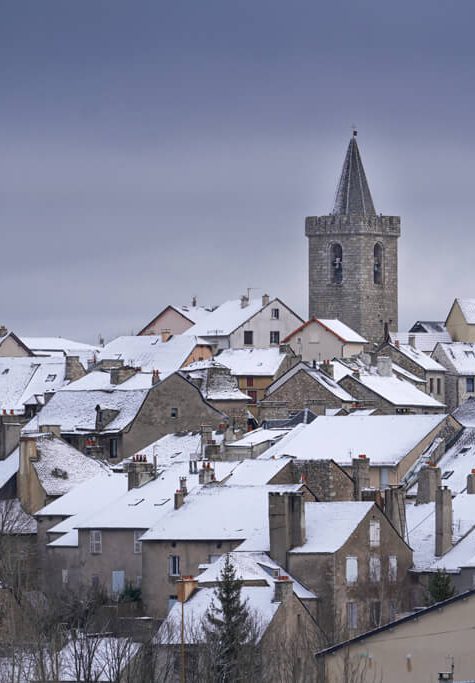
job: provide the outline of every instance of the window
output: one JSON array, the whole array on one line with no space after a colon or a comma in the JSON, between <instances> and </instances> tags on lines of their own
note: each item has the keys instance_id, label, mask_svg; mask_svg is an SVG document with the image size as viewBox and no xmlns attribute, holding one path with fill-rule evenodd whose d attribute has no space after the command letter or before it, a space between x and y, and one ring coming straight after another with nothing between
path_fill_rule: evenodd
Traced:
<instances>
[{"instance_id":1,"label":"window","mask_svg":"<svg viewBox=\"0 0 475 683\"><path fill-rule=\"evenodd\" d=\"M170 611L175 603L177 602L177 595L169 595L168 602L168 611Z\"/></svg>"},{"instance_id":2,"label":"window","mask_svg":"<svg viewBox=\"0 0 475 683\"><path fill-rule=\"evenodd\" d=\"M388 561L388 576L389 582L396 582L397 580L397 573L398 569L397 564L397 556L389 556Z\"/></svg>"},{"instance_id":3,"label":"window","mask_svg":"<svg viewBox=\"0 0 475 683\"><path fill-rule=\"evenodd\" d=\"M331 244L330 253L330 279L332 283L337 284L341 284L343 280L343 253L341 245L337 243Z\"/></svg>"},{"instance_id":4,"label":"window","mask_svg":"<svg viewBox=\"0 0 475 683\"><path fill-rule=\"evenodd\" d=\"M134 530L134 535L133 550L134 554L141 554L142 552L142 543L140 540L140 538L143 533L143 531L139 530Z\"/></svg>"},{"instance_id":5,"label":"window","mask_svg":"<svg viewBox=\"0 0 475 683\"><path fill-rule=\"evenodd\" d=\"M251 391L247 391L247 395L248 395L252 404L256 404L257 402L257 391L253 390L249 390Z\"/></svg>"},{"instance_id":6,"label":"window","mask_svg":"<svg viewBox=\"0 0 475 683\"><path fill-rule=\"evenodd\" d=\"M55 380L56 378L56 374L48 374L45 380L47 382L51 382Z\"/></svg>"},{"instance_id":7,"label":"window","mask_svg":"<svg viewBox=\"0 0 475 683\"><path fill-rule=\"evenodd\" d=\"M357 629L358 625L358 607L356 602L347 602L347 627L352 630Z\"/></svg>"},{"instance_id":8,"label":"window","mask_svg":"<svg viewBox=\"0 0 475 683\"><path fill-rule=\"evenodd\" d=\"M370 624L373 628L377 627L381 625L381 602L378 600L372 600L370 603Z\"/></svg>"},{"instance_id":9,"label":"window","mask_svg":"<svg viewBox=\"0 0 475 683\"><path fill-rule=\"evenodd\" d=\"M373 278L374 284L379 284L380 286L383 282L383 249L382 244L378 243L374 246L373 255Z\"/></svg>"},{"instance_id":10,"label":"window","mask_svg":"<svg viewBox=\"0 0 475 683\"><path fill-rule=\"evenodd\" d=\"M437 380L437 394L440 395L441 393L441 380L439 377Z\"/></svg>"},{"instance_id":11,"label":"window","mask_svg":"<svg viewBox=\"0 0 475 683\"><path fill-rule=\"evenodd\" d=\"M254 383L254 378L252 377L247 377L246 379L246 383L247 387L253 387Z\"/></svg>"},{"instance_id":12,"label":"window","mask_svg":"<svg viewBox=\"0 0 475 683\"><path fill-rule=\"evenodd\" d=\"M429 393L431 393L431 395L434 391L434 380L435 379L431 378L429 380Z\"/></svg>"},{"instance_id":13,"label":"window","mask_svg":"<svg viewBox=\"0 0 475 683\"><path fill-rule=\"evenodd\" d=\"M113 459L117 458L118 452L118 438L114 438L109 440L109 456L112 460Z\"/></svg>"},{"instance_id":14,"label":"window","mask_svg":"<svg viewBox=\"0 0 475 683\"><path fill-rule=\"evenodd\" d=\"M279 309L277 308L272 308L271 311L271 318L274 319L279 319Z\"/></svg>"},{"instance_id":15,"label":"window","mask_svg":"<svg viewBox=\"0 0 475 683\"><path fill-rule=\"evenodd\" d=\"M370 520L370 547L380 547L380 522L377 520Z\"/></svg>"},{"instance_id":16,"label":"window","mask_svg":"<svg viewBox=\"0 0 475 683\"><path fill-rule=\"evenodd\" d=\"M90 554L102 554L102 534L100 530L90 530Z\"/></svg>"},{"instance_id":17,"label":"window","mask_svg":"<svg viewBox=\"0 0 475 683\"><path fill-rule=\"evenodd\" d=\"M169 556L169 576L180 576L180 556L176 555L173 555Z\"/></svg>"},{"instance_id":18,"label":"window","mask_svg":"<svg viewBox=\"0 0 475 683\"><path fill-rule=\"evenodd\" d=\"M376 556L370 556L369 561L369 578L371 582L379 582L381 579L381 562L380 557Z\"/></svg>"},{"instance_id":19,"label":"window","mask_svg":"<svg viewBox=\"0 0 475 683\"><path fill-rule=\"evenodd\" d=\"M280 332L278 331L270 331L270 344L279 344L280 342Z\"/></svg>"},{"instance_id":20,"label":"window","mask_svg":"<svg viewBox=\"0 0 475 683\"><path fill-rule=\"evenodd\" d=\"M475 352L472 350L465 350L465 356L468 358L475 358Z\"/></svg>"},{"instance_id":21,"label":"window","mask_svg":"<svg viewBox=\"0 0 475 683\"><path fill-rule=\"evenodd\" d=\"M467 377L466 380L466 391L469 392L474 392L475 388L475 379L472 375L472 377Z\"/></svg>"},{"instance_id":22,"label":"window","mask_svg":"<svg viewBox=\"0 0 475 683\"><path fill-rule=\"evenodd\" d=\"M208 556L208 560L209 564L213 564L213 563L218 561L221 557L221 555L217 554L211 554Z\"/></svg>"},{"instance_id":23,"label":"window","mask_svg":"<svg viewBox=\"0 0 475 683\"><path fill-rule=\"evenodd\" d=\"M68 569L62 569L62 582L63 586L67 585L68 583L69 578Z\"/></svg>"},{"instance_id":24,"label":"window","mask_svg":"<svg viewBox=\"0 0 475 683\"><path fill-rule=\"evenodd\" d=\"M356 557L346 557L346 582L349 584L355 583L358 578L358 561Z\"/></svg>"},{"instance_id":25,"label":"window","mask_svg":"<svg viewBox=\"0 0 475 683\"><path fill-rule=\"evenodd\" d=\"M176 419L178 416L178 408L176 407L172 407L170 411L170 416L172 419Z\"/></svg>"},{"instance_id":26,"label":"window","mask_svg":"<svg viewBox=\"0 0 475 683\"><path fill-rule=\"evenodd\" d=\"M244 345L253 345L253 331L246 330L245 332L244 330Z\"/></svg>"},{"instance_id":27,"label":"window","mask_svg":"<svg viewBox=\"0 0 475 683\"><path fill-rule=\"evenodd\" d=\"M391 621L395 620L398 610L398 606L396 601L392 600L390 601L389 602L389 617L390 621Z\"/></svg>"},{"instance_id":28,"label":"window","mask_svg":"<svg viewBox=\"0 0 475 683\"><path fill-rule=\"evenodd\" d=\"M99 578L99 576L97 575L92 575L91 580L91 585L93 590L98 590L100 585Z\"/></svg>"}]
</instances>

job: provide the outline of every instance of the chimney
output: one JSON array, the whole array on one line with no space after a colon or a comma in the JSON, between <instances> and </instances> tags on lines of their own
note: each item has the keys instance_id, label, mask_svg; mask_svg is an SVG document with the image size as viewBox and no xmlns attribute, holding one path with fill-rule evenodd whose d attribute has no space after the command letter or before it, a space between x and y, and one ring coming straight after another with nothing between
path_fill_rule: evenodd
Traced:
<instances>
[{"instance_id":1,"label":"chimney","mask_svg":"<svg viewBox=\"0 0 475 683\"><path fill-rule=\"evenodd\" d=\"M132 461L125 464L128 477L128 490L140 487L150 481L154 478L154 468L153 463L148 463L145 455L134 455Z\"/></svg>"},{"instance_id":2,"label":"chimney","mask_svg":"<svg viewBox=\"0 0 475 683\"><path fill-rule=\"evenodd\" d=\"M61 430L60 425L53 425L43 424L39 426L39 431L42 433L48 433L60 438L61 436Z\"/></svg>"},{"instance_id":3,"label":"chimney","mask_svg":"<svg viewBox=\"0 0 475 683\"><path fill-rule=\"evenodd\" d=\"M156 385L160 380L160 371L155 369L154 369L152 373L152 386Z\"/></svg>"},{"instance_id":4,"label":"chimney","mask_svg":"<svg viewBox=\"0 0 475 683\"><path fill-rule=\"evenodd\" d=\"M276 579L274 583L274 593L273 602L278 602L283 603L288 601L292 597L293 593L293 582L288 576L284 575L279 575Z\"/></svg>"},{"instance_id":5,"label":"chimney","mask_svg":"<svg viewBox=\"0 0 475 683\"><path fill-rule=\"evenodd\" d=\"M291 548L302 546L305 542L305 504L303 492L289 492L285 493L269 492L268 497L270 548L270 555L280 566L287 567L287 553Z\"/></svg>"},{"instance_id":6,"label":"chimney","mask_svg":"<svg viewBox=\"0 0 475 683\"><path fill-rule=\"evenodd\" d=\"M17 474L17 483L18 497L25 511L32 514L38 510L43 505L37 505L33 508L34 502L34 498L31 491L36 491L35 485L36 475L32 480L32 467L31 462L38 460L37 444L35 437L20 436L20 447L19 470Z\"/></svg>"},{"instance_id":7,"label":"chimney","mask_svg":"<svg viewBox=\"0 0 475 683\"><path fill-rule=\"evenodd\" d=\"M82 365L79 360L79 356L66 356L65 361L65 380L71 381L75 381L81 378L86 374L84 369Z\"/></svg>"},{"instance_id":8,"label":"chimney","mask_svg":"<svg viewBox=\"0 0 475 683\"><path fill-rule=\"evenodd\" d=\"M378 356L377 361L377 368L378 374L382 377L392 377L392 359L388 356Z\"/></svg>"},{"instance_id":9,"label":"chimney","mask_svg":"<svg viewBox=\"0 0 475 683\"><path fill-rule=\"evenodd\" d=\"M242 294L240 301L241 299L241 308L244 308L248 306L249 302L249 296L243 295Z\"/></svg>"},{"instance_id":10,"label":"chimney","mask_svg":"<svg viewBox=\"0 0 475 683\"><path fill-rule=\"evenodd\" d=\"M413 334L409 334L408 337L408 342L411 347L415 349L416 347L416 336Z\"/></svg>"},{"instance_id":11,"label":"chimney","mask_svg":"<svg viewBox=\"0 0 475 683\"><path fill-rule=\"evenodd\" d=\"M197 474L198 472L198 463L195 455L194 454L190 454L189 467L189 474Z\"/></svg>"},{"instance_id":12,"label":"chimney","mask_svg":"<svg viewBox=\"0 0 475 683\"><path fill-rule=\"evenodd\" d=\"M425 465L418 471L418 482L416 504L423 504L436 501L436 492L441 483L441 473L440 468L430 465Z\"/></svg>"},{"instance_id":13,"label":"chimney","mask_svg":"<svg viewBox=\"0 0 475 683\"><path fill-rule=\"evenodd\" d=\"M215 481L215 473L213 468L210 462L203 462L201 470L199 472L199 485L206 485L211 483Z\"/></svg>"},{"instance_id":14,"label":"chimney","mask_svg":"<svg viewBox=\"0 0 475 683\"><path fill-rule=\"evenodd\" d=\"M262 297L262 307L268 306L270 299L268 294L264 294Z\"/></svg>"},{"instance_id":15,"label":"chimney","mask_svg":"<svg viewBox=\"0 0 475 683\"><path fill-rule=\"evenodd\" d=\"M361 496L361 500L364 502L372 502L376 504L384 512L384 502L382 494L380 489L372 488L362 489Z\"/></svg>"},{"instance_id":16,"label":"chimney","mask_svg":"<svg viewBox=\"0 0 475 683\"><path fill-rule=\"evenodd\" d=\"M184 492L179 489L175 491L174 498L174 509L177 510L184 504L184 500L185 496Z\"/></svg>"},{"instance_id":17,"label":"chimney","mask_svg":"<svg viewBox=\"0 0 475 683\"><path fill-rule=\"evenodd\" d=\"M197 587L198 583L193 576L183 576L175 582L177 597L178 601L183 603L187 601L191 596Z\"/></svg>"},{"instance_id":18,"label":"chimney","mask_svg":"<svg viewBox=\"0 0 475 683\"><path fill-rule=\"evenodd\" d=\"M436 491L435 508L435 556L441 556L452 547L452 499L451 490L445 486L439 486Z\"/></svg>"},{"instance_id":19,"label":"chimney","mask_svg":"<svg viewBox=\"0 0 475 683\"><path fill-rule=\"evenodd\" d=\"M471 473L467 476L467 486L466 493L469 494L474 494L475 492L475 469L472 469Z\"/></svg>"},{"instance_id":20,"label":"chimney","mask_svg":"<svg viewBox=\"0 0 475 683\"><path fill-rule=\"evenodd\" d=\"M439 672L438 675L438 683L446 682L453 683L454 679L454 672L453 670L450 672Z\"/></svg>"},{"instance_id":21,"label":"chimney","mask_svg":"<svg viewBox=\"0 0 475 683\"><path fill-rule=\"evenodd\" d=\"M333 379L334 379L334 367L330 360L328 359L323 361L320 365L320 369L328 376Z\"/></svg>"},{"instance_id":22,"label":"chimney","mask_svg":"<svg viewBox=\"0 0 475 683\"><path fill-rule=\"evenodd\" d=\"M395 342L395 347L398 349L400 349L400 342L401 341L397 340Z\"/></svg>"},{"instance_id":23,"label":"chimney","mask_svg":"<svg viewBox=\"0 0 475 683\"><path fill-rule=\"evenodd\" d=\"M201 455L203 459L205 456L206 446L211 444L213 439L212 438L212 433L213 431L211 426L207 425L201 425Z\"/></svg>"},{"instance_id":24,"label":"chimney","mask_svg":"<svg viewBox=\"0 0 475 683\"><path fill-rule=\"evenodd\" d=\"M194 296L192 298L192 307L196 307L197 303L197 298L198 297Z\"/></svg>"},{"instance_id":25,"label":"chimney","mask_svg":"<svg viewBox=\"0 0 475 683\"><path fill-rule=\"evenodd\" d=\"M187 478L184 476L180 476L179 479L179 490L184 494L185 498L188 493L187 488Z\"/></svg>"},{"instance_id":26,"label":"chimney","mask_svg":"<svg viewBox=\"0 0 475 683\"><path fill-rule=\"evenodd\" d=\"M112 385L119 385L137 373L139 369L128 366L121 366L119 367L111 368L110 373L110 381Z\"/></svg>"},{"instance_id":27,"label":"chimney","mask_svg":"<svg viewBox=\"0 0 475 683\"><path fill-rule=\"evenodd\" d=\"M3 337L7 335L8 334L8 330L4 324L0 325L0 337Z\"/></svg>"},{"instance_id":28,"label":"chimney","mask_svg":"<svg viewBox=\"0 0 475 683\"><path fill-rule=\"evenodd\" d=\"M385 513L402 538L405 538L406 534L406 520L405 497L404 489L400 484L386 489L385 494Z\"/></svg>"},{"instance_id":29,"label":"chimney","mask_svg":"<svg viewBox=\"0 0 475 683\"><path fill-rule=\"evenodd\" d=\"M352 458L352 469L354 485L354 500L358 501L362 500L362 490L370 487L370 462L365 454L361 454L356 458Z\"/></svg>"}]
</instances>

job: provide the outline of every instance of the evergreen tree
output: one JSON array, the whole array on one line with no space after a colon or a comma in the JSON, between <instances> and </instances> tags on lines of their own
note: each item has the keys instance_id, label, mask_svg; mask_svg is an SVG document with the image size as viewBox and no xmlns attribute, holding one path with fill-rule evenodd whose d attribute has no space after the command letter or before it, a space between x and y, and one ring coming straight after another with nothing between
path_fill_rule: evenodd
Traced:
<instances>
[{"instance_id":1,"label":"evergreen tree","mask_svg":"<svg viewBox=\"0 0 475 683\"><path fill-rule=\"evenodd\" d=\"M428 600L429 604L437 603L450 598L454 595L455 591L450 575L443 571L438 569L436 573L432 574L429 580L428 587Z\"/></svg>"},{"instance_id":2,"label":"evergreen tree","mask_svg":"<svg viewBox=\"0 0 475 683\"><path fill-rule=\"evenodd\" d=\"M215 596L205 616L204 630L211 655L212 680L221 683L232 681L248 680L255 658L254 654L255 636L254 624L246 601L241 600L241 592L242 582L236 576L236 571L229 554L226 554L224 565L219 578L219 583L215 591Z\"/></svg>"}]
</instances>

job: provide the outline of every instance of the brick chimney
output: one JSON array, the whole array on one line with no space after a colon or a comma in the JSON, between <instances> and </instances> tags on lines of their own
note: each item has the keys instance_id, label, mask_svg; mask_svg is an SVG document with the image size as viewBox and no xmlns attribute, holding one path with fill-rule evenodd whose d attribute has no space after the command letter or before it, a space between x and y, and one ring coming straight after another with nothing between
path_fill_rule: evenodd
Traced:
<instances>
[{"instance_id":1,"label":"brick chimney","mask_svg":"<svg viewBox=\"0 0 475 683\"><path fill-rule=\"evenodd\" d=\"M378 375L382 377L392 377L392 359L388 356L377 356L377 367Z\"/></svg>"},{"instance_id":2,"label":"brick chimney","mask_svg":"<svg viewBox=\"0 0 475 683\"><path fill-rule=\"evenodd\" d=\"M75 381L79 379L84 376L86 372L79 359L79 356L66 356L65 361L65 380L71 381Z\"/></svg>"},{"instance_id":3,"label":"brick chimney","mask_svg":"<svg viewBox=\"0 0 475 683\"><path fill-rule=\"evenodd\" d=\"M452 547L452 497L451 490L445 486L439 486L436 491L435 508L435 556L441 556Z\"/></svg>"},{"instance_id":4,"label":"brick chimney","mask_svg":"<svg viewBox=\"0 0 475 683\"><path fill-rule=\"evenodd\" d=\"M471 473L467 476L467 486L466 493L469 494L474 494L475 492L475 469L472 469Z\"/></svg>"},{"instance_id":5,"label":"brick chimney","mask_svg":"<svg viewBox=\"0 0 475 683\"><path fill-rule=\"evenodd\" d=\"M269 530L270 538L270 556L283 567L287 567L287 553L291 548L302 546L305 542L305 504L303 492L289 492L283 493L269 492L268 497Z\"/></svg>"},{"instance_id":6,"label":"brick chimney","mask_svg":"<svg viewBox=\"0 0 475 683\"><path fill-rule=\"evenodd\" d=\"M177 489L174 495L174 509L177 510L184 504L184 500L185 496L183 491L179 489Z\"/></svg>"},{"instance_id":7,"label":"brick chimney","mask_svg":"<svg viewBox=\"0 0 475 683\"><path fill-rule=\"evenodd\" d=\"M241 308L244 308L248 306L249 304L249 296L245 295L242 295L240 299L241 303Z\"/></svg>"},{"instance_id":8,"label":"brick chimney","mask_svg":"<svg viewBox=\"0 0 475 683\"><path fill-rule=\"evenodd\" d=\"M160 372L158 369L154 369L152 373L152 386L153 386L160 382Z\"/></svg>"},{"instance_id":9,"label":"brick chimney","mask_svg":"<svg viewBox=\"0 0 475 683\"><path fill-rule=\"evenodd\" d=\"M289 577L284 575L279 575L276 579L274 583L274 591L273 602L278 602L283 603L288 601L292 597L293 593L293 581Z\"/></svg>"},{"instance_id":10,"label":"brick chimney","mask_svg":"<svg viewBox=\"0 0 475 683\"><path fill-rule=\"evenodd\" d=\"M3 337L7 335L8 334L8 330L5 325L1 324L0 327L0 337Z\"/></svg>"},{"instance_id":11,"label":"brick chimney","mask_svg":"<svg viewBox=\"0 0 475 683\"><path fill-rule=\"evenodd\" d=\"M270 298L268 294L264 294L262 297L262 307L264 307L268 305L270 301Z\"/></svg>"},{"instance_id":12,"label":"brick chimney","mask_svg":"<svg viewBox=\"0 0 475 683\"><path fill-rule=\"evenodd\" d=\"M199 485L206 485L215 481L215 472L213 467L210 462L203 462L202 467L198 473L199 477Z\"/></svg>"},{"instance_id":13,"label":"brick chimney","mask_svg":"<svg viewBox=\"0 0 475 683\"><path fill-rule=\"evenodd\" d=\"M60 425L45 424L41 424L39 428L40 433L48 433L60 438L61 436L61 429Z\"/></svg>"},{"instance_id":14,"label":"brick chimney","mask_svg":"<svg viewBox=\"0 0 475 683\"><path fill-rule=\"evenodd\" d=\"M145 455L134 455L132 461L126 463L126 469L128 477L128 490L140 487L150 481L154 478L154 467L152 463L148 463Z\"/></svg>"},{"instance_id":15,"label":"brick chimney","mask_svg":"<svg viewBox=\"0 0 475 683\"><path fill-rule=\"evenodd\" d=\"M365 454L361 454L356 458L352 458L352 469L354 485L354 497L355 501L360 501L362 498L362 490L370 487L370 462Z\"/></svg>"},{"instance_id":16,"label":"brick chimney","mask_svg":"<svg viewBox=\"0 0 475 683\"><path fill-rule=\"evenodd\" d=\"M436 501L436 492L441 483L441 472L439 468L429 464L422 467L421 468L418 473L418 482L416 504L423 504Z\"/></svg>"},{"instance_id":17,"label":"brick chimney","mask_svg":"<svg viewBox=\"0 0 475 683\"><path fill-rule=\"evenodd\" d=\"M404 488L400 485L388 487L385 491L385 513L402 538L406 538L406 520L405 497Z\"/></svg>"},{"instance_id":18,"label":"brick chimney","mask_svg":"<svg viewBox=\"0 0 475 683\"><path fill-rule=\"evenodd\" d=\"M138 369L130 366L121 366L119 367L111 368L110 373L110 381L112 385L120 385L128 379L133 376L138 372Z\"/></svg>"},{"instance_id":19,"label":"brick chimney","mask_svg":"<svg viewBox=\"0 0 475 683\"><path fill-rule=\"evenodd\" d=\"M408 342L411 347L415 349L416 349L416 338L415 334L409 334L408 337Z\"/></svg>"}]
</instances>

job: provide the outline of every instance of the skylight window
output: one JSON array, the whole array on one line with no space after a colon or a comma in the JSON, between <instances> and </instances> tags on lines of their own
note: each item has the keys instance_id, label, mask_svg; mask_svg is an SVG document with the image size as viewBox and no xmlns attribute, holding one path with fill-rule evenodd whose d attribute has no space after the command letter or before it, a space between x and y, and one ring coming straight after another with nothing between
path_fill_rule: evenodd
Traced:
<instances>
[{"instance_id":1,"label":"skylight window","mask_svg":"<svg viewBox=\"0 0 475 683\"><path fill-rule=\"evenodd\" d=\"M48 374L45 381L47 382L51 382L55 380L57 376L56 374Z\"/></svg>"},{"instance_id":2,"label":"skylight window","mask_svg":"<svg viewBox=\"0 0 475 683\"><path fill-rule=\"evenodd\" d=\"M444 471L441 477L441 479L447 479L451 477L451 476L454 472L454 470L447 470L445 471Z\"/></svg>"},{"instance_id":3,"label":"skylight window","mask_svg":"<svg viewBox=\"0 0 475 683\"><path fill-rule=\"evenodd\" d=\"M467 351L466 349L465 352L464 352L467 358L475 358L475 352L471 350Z\"/></svg>"},{"instance_id":4,"label":"skylight window","mask_svg":"<svg viewBox=\"0 0 475 683\"><path fill-rule=\"evenodd\" d=\"M5 368L2 372L3 375L5 375L9 373L9 368Z\"/></svg>"}]
</instances>

